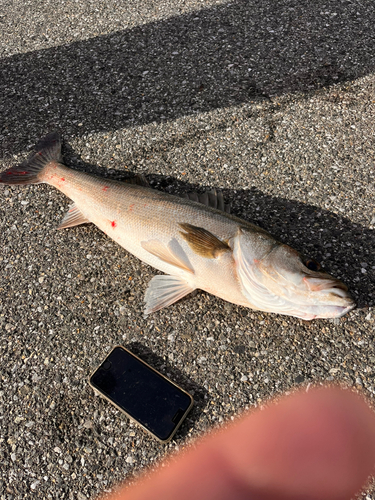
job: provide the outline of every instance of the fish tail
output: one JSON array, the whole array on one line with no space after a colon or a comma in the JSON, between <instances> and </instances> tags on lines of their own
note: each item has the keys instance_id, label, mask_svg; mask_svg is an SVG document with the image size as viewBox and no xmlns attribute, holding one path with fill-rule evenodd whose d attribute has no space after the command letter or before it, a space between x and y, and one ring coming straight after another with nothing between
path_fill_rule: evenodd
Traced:
<instances>
[{"instance_id":1,"label":"fish tail","mask_svg":"<svg viewBox=\"0 0 375 500\"><path fill-rule=\"evenodd\" d=\"M43 173L47 165L51 162L62 162L61 149L61 140L59 134L56 132L52 132L39 141L35 147L36 151L31 157L20 164L5 171L0 174L0 183L7 184L35 184L43 182Z\"/></svg>"}]
</instances>

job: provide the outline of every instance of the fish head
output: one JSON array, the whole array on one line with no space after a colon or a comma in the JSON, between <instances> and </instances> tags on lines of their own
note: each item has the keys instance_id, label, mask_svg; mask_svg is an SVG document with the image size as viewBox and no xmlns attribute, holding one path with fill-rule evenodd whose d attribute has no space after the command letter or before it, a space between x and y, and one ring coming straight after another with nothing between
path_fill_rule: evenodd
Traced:
<instances>
[{"instance_id":1,"label":"fish head","mask_svg":"<svg viewBox=\"0 0 375 500\"><path fill-rule=\"evenodd\" d=\"M319 318L339 318L355 307L355 303L350 295L346 286L338 279L333 277L323 270L318 262L312 259L307 259L301 254L289 246L276 241L267 233L260 232L255 234L248 230L241 230L235 239L233 253L238 273L244 293L252 305L261 310L293 316L308 320Z\"/></svg>"}]
</instances>

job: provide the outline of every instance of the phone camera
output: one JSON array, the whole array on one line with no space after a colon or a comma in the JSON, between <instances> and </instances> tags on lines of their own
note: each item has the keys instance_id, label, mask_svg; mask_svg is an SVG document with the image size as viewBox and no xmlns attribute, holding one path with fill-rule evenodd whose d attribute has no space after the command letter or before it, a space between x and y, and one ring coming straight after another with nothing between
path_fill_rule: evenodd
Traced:
<instances>
[{"instance_id":1,"label":"phone camera","mask_svg":"<svg viewBox=\"0 0 375 500\"><path fill-rule=\"evenodd\" d=\"M102 368L105 370L109 370L110 369L112 364L111 362L107 360L108 361L106 361L102 364Z\"/></svg>"}]
</instances>

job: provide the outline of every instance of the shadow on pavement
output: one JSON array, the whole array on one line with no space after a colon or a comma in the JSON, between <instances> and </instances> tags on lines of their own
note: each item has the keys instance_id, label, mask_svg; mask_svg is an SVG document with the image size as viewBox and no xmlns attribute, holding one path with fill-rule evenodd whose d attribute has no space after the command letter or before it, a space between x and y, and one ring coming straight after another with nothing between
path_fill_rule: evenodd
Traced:
<instances>
[{"instance_id":1,"label":"shadow on pavement","mask_svg":"<svg viewBox=\"0 0 375 500\"><path fill-rule=\"evenodd\" d=\"M253 0L237 0L232 2L111 34L52 48L12 56L1 61L0 72L0 113L2 125L0 131L0 156L13 154L24 149L31 141L52 128L58 128L66 134L79 136L89 132L111 130L163 120L173 120L181 116L267 99L271 96L297 91L307 92L368 74L375 69L374 48L375 11L370 0L352 1L333 0L312 2L308 0L285 0L276 3Z\"/></svg>"}]
</instances>

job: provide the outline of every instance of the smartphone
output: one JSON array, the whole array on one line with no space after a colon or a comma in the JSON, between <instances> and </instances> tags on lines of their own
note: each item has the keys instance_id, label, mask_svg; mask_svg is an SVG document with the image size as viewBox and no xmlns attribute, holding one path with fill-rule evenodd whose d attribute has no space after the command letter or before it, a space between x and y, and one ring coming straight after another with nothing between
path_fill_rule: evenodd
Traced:
<instances>
[{"instance_id":1,"label":"smartphone","mask_svg":"<svg viewBox=\"0 0 375 500\"><path fill-rule=\"evenodd\" d=\"M130 418L136 422L160 441L164 443L169 442L193 406L192 396L125 348L121 346L116 346L91 376L89 380L91 387L121 410Z\"/></svg>"}]
</instances>

